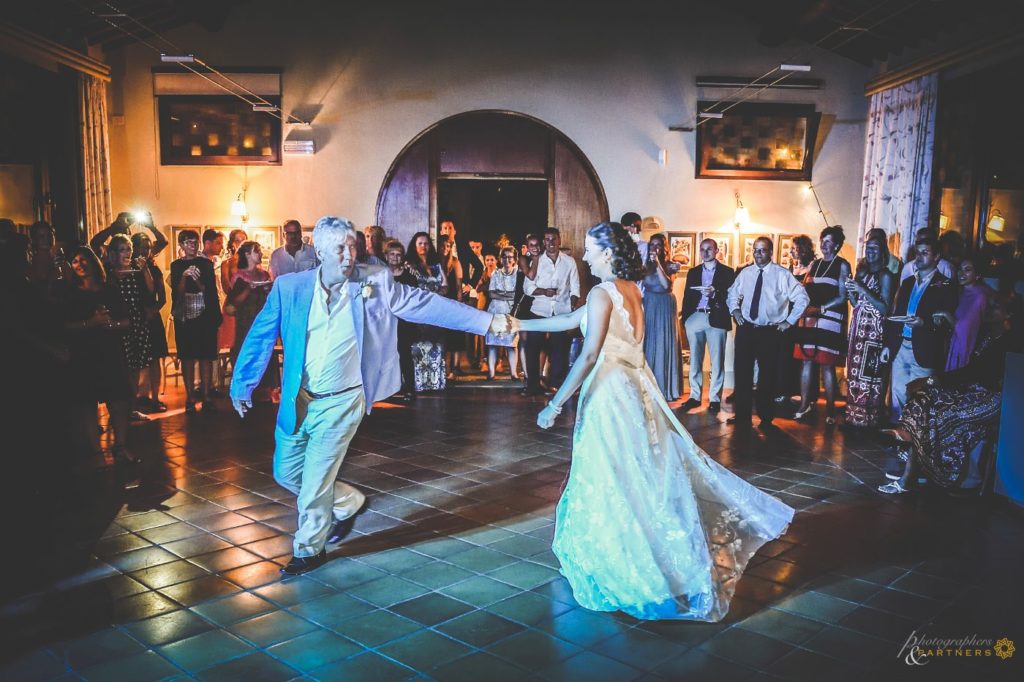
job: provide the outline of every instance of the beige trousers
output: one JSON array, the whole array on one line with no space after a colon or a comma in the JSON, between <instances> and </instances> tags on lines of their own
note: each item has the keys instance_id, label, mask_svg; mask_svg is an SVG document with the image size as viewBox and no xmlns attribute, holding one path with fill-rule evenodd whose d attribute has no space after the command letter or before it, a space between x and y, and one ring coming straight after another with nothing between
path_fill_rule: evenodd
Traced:
<instances>
[{"instance_id":1,"label":"beige trousers","mask_svg":"<svg viewBox=\"0 0 1024 682\"><path fill-rule=\"evenodd\" d=\"M322 550L334 521L346 519L356 513L364 503L365 497L359 490L337 479L341 464L365 412L364 390L360 387L338 395L320 399L311 399L300 389L297 404L298 428L296 434L288 434L278 427L275 432L276 445L273 462L274 479L282 486L297 496L298 526L294 538L294 556L299 557L315 556Z\"/></svg>"}]
</instances>

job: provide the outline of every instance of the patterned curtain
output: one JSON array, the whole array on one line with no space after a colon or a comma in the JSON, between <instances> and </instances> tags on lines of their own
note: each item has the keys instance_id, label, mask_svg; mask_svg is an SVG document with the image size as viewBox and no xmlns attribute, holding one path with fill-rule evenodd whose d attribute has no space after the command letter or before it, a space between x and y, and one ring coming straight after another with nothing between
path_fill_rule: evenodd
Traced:
<instances>
[{"instance_id":1,"label":"patterned curtain","mask_svg":"<svg viewBox=\"0 0 1024 682\"><path fill-rule=\"evenodd\" d=\"M107 115L106 82L82 73L79 77L79 115L80 119L86 236L87 240L112 222L112 213Z\"/></svg>"},{"instance_id":2,"label":"patterned curtain","mask_svg":"<svg viewBox=\"0 0 1024 682\"><path fill-rule=\"evenodd\" d=\"M928 220L938 85L938 74L934 73L874 94L871 98L868 120L858 243L862 245L868 229L883 228L889 235L898 234L903 253L913 244L916 230L926 226Z\"/></svg>"}]
</instances>

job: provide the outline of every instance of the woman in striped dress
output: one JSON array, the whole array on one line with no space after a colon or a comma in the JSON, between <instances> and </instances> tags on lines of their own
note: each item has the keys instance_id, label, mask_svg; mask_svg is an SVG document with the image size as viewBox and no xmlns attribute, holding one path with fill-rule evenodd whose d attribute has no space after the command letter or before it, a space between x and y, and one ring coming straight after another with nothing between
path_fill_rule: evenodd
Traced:
<instances>
[{"instance_id":1,"label":"woman in striped dress","mask_svg":"<svg viewBox=\"0 0 1024 682\"><path fill-rule=\"evenodd\" d=\"M812 387L818 377L814 366L820 366L823 374L827 409L826 424L835 424L835 401L837 393L836 365L845 365L847 345L846 334L847 301L846 284L851 272L850 263L837 255L845 240L842 226L828 226L821 232L819 247L822 257L812 262L803 281L811 302L798 324L794 357L802 362L801 385L801 404L794 417L798 421L810 413Z\"/></svg>"}]
</instances>

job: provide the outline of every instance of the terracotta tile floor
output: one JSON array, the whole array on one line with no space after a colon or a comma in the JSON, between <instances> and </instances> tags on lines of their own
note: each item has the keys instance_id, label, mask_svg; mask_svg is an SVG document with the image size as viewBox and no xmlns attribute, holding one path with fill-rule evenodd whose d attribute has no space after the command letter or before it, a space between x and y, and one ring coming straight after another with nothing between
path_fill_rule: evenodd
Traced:
<instances>
[{"instance_id":1,"label":"terracotta tile floor","mask_svg":"<svg viewBox=\"0 0 1024 682\"><path fill-rule=\"evenodd\" d=\"M274 406L259 405L243 425L221 402L218 412L172 415L134 427L134 450L146 459L140 487L125 490L113 469L97 468L60 479L44 511L54 536L29 555L10 555L2 618L5 680L290 680L598 680L897 679L916 673L924 679L1021 679L1023 654L1010 658L932 660L924 671L913 670L896 655L912 632L951 637L1010 638L1023 648L1021 568L1024 564L1024 523L1019 513L991 500L956 500L934 492L887 499L874 491L884 467L896 466L889 450L871 437L782 420L776 434L740 436L704 410L680 416L697 441L718 461L800 510L788 534L761 550L742 579L727 619L723 623L639 622L625 616L591 613L577 606L550 550L554 507L570 458L570 422L545 433L533 425L540 404L508 389L460 387L434 397L422 397L413 408L382 405L365 421L342 469L342 477L366 490L371 506L327 565L303 577L282 581L277 569L290 557L290 533L295 527L293 500L270 476Z\"/></svg>"}]
</instances>

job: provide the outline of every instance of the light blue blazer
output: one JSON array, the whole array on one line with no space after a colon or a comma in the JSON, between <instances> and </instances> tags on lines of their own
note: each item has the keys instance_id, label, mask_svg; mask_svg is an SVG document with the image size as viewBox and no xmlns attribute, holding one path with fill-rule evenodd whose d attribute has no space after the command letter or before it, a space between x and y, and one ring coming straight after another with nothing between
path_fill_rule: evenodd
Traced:
<instances>
[{"instance_id":1,"label":"light blue blazer","mask_svg":"<svg viewBox=\"0 0 1024 682\"><path fill-rule=\"evenodd\" d=\"M492 318L491 314L426 291L395 282L388 267L358 265L349 284L367 413L371 411L373 402L392 396L400 389L401 379L397 349L397 318L413 323L428 324L484 335L489 328ZM316 269L284 275L275 280L265 305L252 324L235 362L230 391L232 399L248 400L263 376L278 338L282 340L284 356L281 400L277 420L278 427L290 434L297 432L296 402L302 379L306 349L308 318L320 270Z\"/></svg>"}]
</instances>

